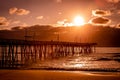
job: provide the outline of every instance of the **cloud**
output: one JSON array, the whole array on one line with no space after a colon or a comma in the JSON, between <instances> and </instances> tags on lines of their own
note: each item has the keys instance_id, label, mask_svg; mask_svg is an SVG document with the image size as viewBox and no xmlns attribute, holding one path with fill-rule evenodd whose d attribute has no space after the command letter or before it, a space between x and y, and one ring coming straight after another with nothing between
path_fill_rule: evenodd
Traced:
<instances>
[{"instance_id":1,"label":"cloud","mask_svg":"<svg viewBox=\"0 0 120 80\"><path fill-rule=\"evenodd\" d=\"M7 20L5 17L0 17L0 22L3 22Z\"/></svg>"},{"instance_id":2,"label":"cloud","mask_svg":"<svg viewBox=\"0 0 120 80\"><path fill-rule=\"evenodd\" d=\"M17 15L26 15L30 13L30 11L23 9L18 9L16 12Z\"/></svg>"},{"instance_id":3,"label":"cloud","mask_svg":"<svg viewBox=\"0 0 120 80\"><path fill-rule=\"evenodd\" d=\"M11 23L8 22L0 22L0 26L7 26Z\"/></svg>"},{"instance_id":4,"label":"cloud","mask_svg":"<svg viewBox=\"0 0 120 80\"><path fill-rule=\"evenodd\" d=\"M39 20L43 19L43 16L40 16L36 17L37 20Z\"/></svg>"},{"instance_id":5,"label":"cloud","mask_svg":"<svg viewBox=\"0 0 120 80\"><path fill-rule=\"evenodd\" d=\"M98 10L92 10L92 14L95 16L101 17L104 16L110 16L112 13L110 11L100 10L96 9Z\"/></svg>"},{"instance_id":6,"label":"cloud","mask_svg":"<svg viewBox=\"0 0 120 80\"><path fill-rule=\"evenodd\" d=\"M69 20L66 19L64 19L60 21L57 21L58 26L59 25L63 25Z\"/></svg>"},{"instance_id":7,"label":"cloud","mask_svg":"<svg viewBox=\"0 0 120 80\"><path fill-rule=\"evenodd\" d=\"M30 13L30 11L25 9L19 9L15 7L14 8L10 8L9 11L10 14L22 15L26 15Z\"/></svg>"},{"instance_id":8,"label":"cloud","mask_svg":"<svg viewBox=\"0 0 120 80\"><path fill-rule=\"evenodd\" d=\"M57 25L59 26L63 26L65 22L63 21L57 21Z\"/></svg>"},{"instance_id":9,"label":"cloud","mask_svg":"<svg viewBox=\"0 0 120 80\"><path fill-rule=\"evenodd\" d=\"M116 24L118 25L116 27L120 29L120 24Z\"/></svg>"},{"instance_id":10,"label":"cloud","mask_svg":"<svg viewBox=\"0 0 120 80\"><path fill-rule=\"evenodd\" d=\"M10 8L9 11L10 15L11 14L17 13L15 12L18 10L15 6L14 8Z\"/></svg>"},{"instance_id":11,"label":"cloud","mask_svg":"<svg viewBox=\"0 0 120 80\"><path fill-rule=\"evenodd\" d=\"M9 23L9 19L8 21L5 17L0 17L0 26L8 26L10 22Z\"/></svg>"},{"instance_id":12,"label":"cloud","mask_svg":"<svg viewBox=\"0 0 120 80\"><path fill-rule=\"evenodd\" d=\"M91 25L92 24L99 25L105 25L111 22L111 20L107 18L101 17L96 17L98 18L94 18L90 20Z\"/></svg>"},{"instance_id":13,"label":"cloud","mask_svg":"<svg viewBox=\"0 0 120 80\"><path fill-rule=\"evenodd\" d=\"M24 27L28 27L28 24L27 23L23 23L19 26Z\"/></svg>"},{"instance_id":14,"label":"cloud","mask_svg":"<svg viewBox=\"0 0 120 80\"><path fill-rule=\"evenodd\" d=\"M65 20L57 21L57 25L55 26L65 26L63 27L69 26L73 26L73 23L70 23L67 19L63 19Z\"/></svg>"},{"instance_id":15,"label":"cloud","mask_svg":"<svg viewBox=\"0 0 120 80\"><path fill-rule=\"evenodd\" d=\"M120 0L106 0L107 2L114 3L118 3Z\"/></svg>"},{"instance_id":16,"label":"cloud","mask_svg":"<svg viewBox=\"0 0 120 80\"><path fill-rule=\"evenodd\" d=\"M19 24L20 22L18 19L17 21L13 21L12 24Z\"/></svg>"}]
</instances>

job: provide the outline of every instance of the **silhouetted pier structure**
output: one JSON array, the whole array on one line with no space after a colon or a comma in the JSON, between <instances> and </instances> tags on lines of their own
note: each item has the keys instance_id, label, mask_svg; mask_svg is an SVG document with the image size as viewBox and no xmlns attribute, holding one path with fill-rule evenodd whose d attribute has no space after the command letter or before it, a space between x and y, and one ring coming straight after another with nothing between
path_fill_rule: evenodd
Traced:
<instances>
[{"instance_id":1,"label":"silhouetted pier structure","mask_svg":"<svg viewBox=\"0 0 120 80\"><path fill-rule=\"evenodd\" d=\"M52 41L34 41L18 40L12 40L7 39L5 40L0 40L0 68L16 68L31 64L37 61L49 59L60 58L58 57L72 56L78 54L94 53L95 51L95 49L96 43L85 43L69 42Z\"/></svg>"}]
</instances>

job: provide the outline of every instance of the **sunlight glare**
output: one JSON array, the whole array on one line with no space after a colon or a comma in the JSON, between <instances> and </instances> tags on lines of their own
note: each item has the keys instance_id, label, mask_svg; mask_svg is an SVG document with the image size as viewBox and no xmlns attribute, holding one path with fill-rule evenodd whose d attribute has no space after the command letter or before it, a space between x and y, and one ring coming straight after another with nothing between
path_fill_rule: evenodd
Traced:
<instances>
[{"instance_id":1,"label":"sunlight glare","mask_svg":"<svg viewBox=\"0 0 120 80\"><path fill-rule=\"evenodd\" d=\"M74 67L81 68L85 65L83 64L75 64Z\"/></svg>"},{"instance_id":2,"label":"sunlight glare","mask_svg":"<svg viewBox=\"0 0 120 80\"><path fill-rule=\"evenodd\" d=\"M84 18L80 16L76 16L73 21L73 24L76 26L80 26L85 24L84 19Z\"/></svg>"}]
</instances>

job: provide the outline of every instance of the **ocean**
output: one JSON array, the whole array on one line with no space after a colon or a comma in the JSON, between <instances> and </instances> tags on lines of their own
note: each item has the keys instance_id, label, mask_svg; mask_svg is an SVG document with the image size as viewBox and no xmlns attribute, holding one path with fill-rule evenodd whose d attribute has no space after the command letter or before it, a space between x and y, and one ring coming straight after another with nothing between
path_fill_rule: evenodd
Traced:
<instances>
[{"instance_id":1,"label":"ocean","mask_svg":"<svg viewBox=\"0 0 120 80\"><path fill-rule=\"evenodd\" d=\"M120 53L120 47L96 47L96 53Z\"/></svg>"},{"instance_id":2,"label":"ocean","mask_svg":"<svg viewBox=\"0 0 120 80\"><path fill-rule=\"evenodd\" d=\"M96 49L96 53L86 54L81 54L72 56L72 57L70 56L62 58L58 58L53 60L39 61L38 62L33 64L33 65L28 68L32 69L47 69L52 70L50 69L55 70L69 70L82 71L80 70L85 71L106 71L104 72L108 71L115 72L120 72L120 47L97 47Z\"/></svg>"},{"instance_id":3,"label":"ocean","mask_svg":"<svg viewBox=\"0 0 120 80\"><path fill-rule=\"evenodd\" d=\"M86 71L113 71L111 72L115 71L120 72L120 47L98 47L97 46L96 51L95 53L83 53L72 56L70 56L59 58L44 60L40 61L42 60L35 62L37 63L34 63L28 67L27 65L26 69L42 69L57 70L74 70L79 71L77 70L82 71L80 70L84 71L88 70Z\"/></svg>"}]
</instances>

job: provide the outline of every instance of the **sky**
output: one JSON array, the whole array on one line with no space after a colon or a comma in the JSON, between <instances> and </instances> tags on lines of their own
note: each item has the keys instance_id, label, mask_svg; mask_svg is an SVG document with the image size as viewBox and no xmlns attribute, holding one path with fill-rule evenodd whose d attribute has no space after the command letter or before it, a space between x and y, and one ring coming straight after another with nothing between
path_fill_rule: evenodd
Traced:
<instances>
[{"instance_id":1,"label":"sky","mask_svg":"<svg viewBox=\"0 0 120 80\"><path fill-rule=\"evenodd\" d=\"M84 18L84 22L96 25L107 25L116 26L116 25L120 26L119 24L120 18L120 0L0 0L0 30L10 28L17 26L26 27L24 26L39 25L55 25L62 24L62 25L66 23L70 23L73 21L74 17L79 15Z\"/></svg>"}]
</instances>

